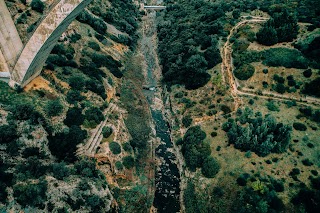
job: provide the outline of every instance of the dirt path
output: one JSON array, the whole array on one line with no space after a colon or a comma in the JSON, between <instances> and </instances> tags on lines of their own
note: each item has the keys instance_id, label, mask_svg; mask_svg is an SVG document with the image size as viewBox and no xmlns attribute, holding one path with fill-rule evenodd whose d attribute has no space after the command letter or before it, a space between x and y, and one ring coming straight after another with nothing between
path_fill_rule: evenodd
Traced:
<instances>
[{"instance_id":1,"label":"dirt path","mask_svg":"<svg viewBox=\"0 0 320 213\"><path fill-rule=\"evenodd\" d=\"M240 27L246 24L251 23L260 23L264 22L268 20L268 18L259 17L251 16L252 19L245 19L248 17L244 16L242 18L246 20L241 21L231 29L226 42L223 47L221 51L222 61L221 68L222 76L224 77L224 81L230 86L231 96L233 97L235 105L235 110L241 106L243 102L240 96L249 96L282 101L295 101L299 104L304 105L320 105L320 99L311 97L301 97L299 98L295 97L291 97L285 93L284 95L273 92L262 92L262 94L258 94L255 92L245 91L239 90L239 84L233 74L233 69L234 69L232 61L233 61L232 56L232 47L233 43L230 42L230 38L235 34Z\"/></svg>"}]
</instances>

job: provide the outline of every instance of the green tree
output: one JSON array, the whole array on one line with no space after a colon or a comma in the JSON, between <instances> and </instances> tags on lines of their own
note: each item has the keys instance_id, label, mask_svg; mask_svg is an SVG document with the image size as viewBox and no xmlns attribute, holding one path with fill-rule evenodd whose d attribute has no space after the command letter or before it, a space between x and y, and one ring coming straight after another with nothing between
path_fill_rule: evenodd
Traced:
<instances>
[{"instance_id":1,"label":"green tree","mask_svg":"<svg viewBox=\"0 0 320 213\"><path fill-rule=\"evenodd\" d=\"M275 44L278 43L277 31L273 27L268 24L267 25L262 27L258 32L256 35L257 39L258 42L264 45L270 46Z\"/></svg>"},{"instance_id":2,"label":"green tree","mask_svg":"<svg viewBox=\"0 0 320 213\"><path fill-rule=\"evenodd\" d=\"M113 132L113 129L111 127L107 126L105 126L104 128L103 126L102 133L105 138L106 138L110 137Z\"/></svg>"},{"instance_id":3,"label":"green tree","mask_svg":"<svg viewBox=\"0 0 320 213\"><path fill-rule=\"evenodd\" d=\"M111 142L110 144L109 142L109 147L112 153L116 155L121 153L121 146L116 142Z\"/></svg>"},{"instance_id":4,"label":"green tree","mask_svg":"<svg viewBox=\"0 0 320 213\"><path fill-rule=\"evenodd\" d=\"M63 106L60 101L59 99L55 99L57 100L52 100L48 101L45 107L45 111L48 116L53 117L51 116L56 116L61 114L63 110Z\"/></svg>"},{"instance_id":5,"label":"green tree","mask_svg":"<svg viewBox=\"0 0 320 213\"><path fill-rule=\"evenodd\" d=\"M65 162L61 162L59 163L54 163L52 166L52 168L53 176L59 180L63 180L63 178L68 177L71 173L70 169L67 166Z\"/></svg>"},{"instance_id":6,"label":"green tree","mask_svg":"<svg viewBox=\"0 0 320 213\"><path fill-rule=\"evenodd\" d=\"M204 160L201 171L204 176L208 178L213 178L219 172L220 168L220 166L217 160L214 158L210 156L209 156Z\"/></svg>"},{"instance_id":7,"label":"green tree","mask_svg":"<svg viewBox=\"0 0 320 213\"><path fill-rule=\"evenodd\" d=\"M3 143L9 143L15 141L18 137L17 131L15 126L13 125L3 125L1 126L0 127L0 141L1 145Z\"/></svg>"},{"instance_id":8,"label":"green tree","mask_svg":"<svg viewBox=\"0 0 320 213\"><path fill-rule=\"evenodd\" d=\"M30 5L32 9L40 13L43 13L45 7L44 3L40 0L32 0L31 4Z\"/></svg>"},{"instance_id":9,"label":"green tree","mask_svg":"<svg viewBox=\"0 0 320 213\"><path fill-rule=\"evenodd\" d=\"M134 158L131 156L126 156L122 158L123 162L123 166L128 169L130 169L134 167Z\"/></svg>"},{"instance_id":10,"label":"green tree","mask_svg":"<svg viewBox=\"0 0 320 213\"><path fill-rule=\"evenodd\" d=\"M188 116L184 116L182 119L182 122L185 127L187 128L191 125L193 120L190 115L186 115Z\"/></svg>"}]
</instances>

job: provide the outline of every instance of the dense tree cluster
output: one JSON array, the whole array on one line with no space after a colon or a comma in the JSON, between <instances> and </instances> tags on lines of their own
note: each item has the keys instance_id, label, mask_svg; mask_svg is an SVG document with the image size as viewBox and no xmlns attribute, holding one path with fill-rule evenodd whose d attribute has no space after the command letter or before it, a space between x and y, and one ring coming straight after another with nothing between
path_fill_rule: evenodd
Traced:
<instances>
[{"instance_id":1,"label":"dense tree cluster","mask_svg":"<svg viewBox=\"0 0 320 213\"><path fill-rule=\"evenodd\" d=\"M175 4L169 4L158 27L159 49L159 54L163 68L163 73L164 81L170 84L183 84L189 89L196 89L206 84L211 77L206 70L211 68L222 61L217 44L217 37L214 35L221 35L224 33L222 27L222 22L224 15L224 7L218 4L214 4L207 1L202 0L200 1L179 1ZM232 8L225 8L227 10Z\"/></svg>"},{"instance_id":2,"label":"dense tree cluster","mask_svg":"<svg viewBox=\"0 0 320 213\"><path fill-rule=\"evenodd\" d=\"M259 31L256 35L257 37L257 41L262 44L268 45L269 46L275 44L279 42L289 42L296 38L298 33L299 28L297 22L297 20L294 14L290 14L287 8L278 8L280 9L276 9L271 15L273 17L264 24L264 25Z\"/></svg>"},{"instance_id":3,"label":"dense tree cluster","mask_svg":"<svg viewBox=\"0 0 320 213\"><path fill-rule=\"evenodd\" d=\"M197 168L202 167L202 174L206 177L211 178L215 176L218 172L220 168L220 166L216 159L210 156L211 152L210 145L203 141L206 137L205 132L201 130L200 126L195 126L189 128L184 136L185 137L176 143L183 146L181 150L183 155L185 159L186 165L191 171L195 171Z\"/></svg>"},{"instance_id":4,"label":"dense tree cluster","mask_svg":"<svg viewBox=\"0 0 320 213\"><path fill-rule=\"evenodd\" d=\"M236 120L230 119L225 123L223 125L223 130L227 132L228 139L230 144L234 144L235 148L239 149L242 151L247 151L249 150L254 152L260 156L265 156L272 152L280 153L286 151L291 138L291 127L287 126L282 123L277 123L275 118L270 115L262 116L260 112L253 115L253 111L246 107L243 111L241 109L237 111L238 116Z\"/></svg>"}]
</instances>

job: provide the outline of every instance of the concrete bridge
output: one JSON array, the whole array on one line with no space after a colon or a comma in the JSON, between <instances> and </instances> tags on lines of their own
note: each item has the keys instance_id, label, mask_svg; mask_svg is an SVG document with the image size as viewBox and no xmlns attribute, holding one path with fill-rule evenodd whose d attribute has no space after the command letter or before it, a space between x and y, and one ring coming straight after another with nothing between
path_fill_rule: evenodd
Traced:
<instances>
[{"instance_id":1,"label":"concrete bridge","mask_svg":"<svg viewBox=\"0 0 320 213\"><path fill-rule=\"evenodd\" d=\"M145 5L144 4L143 9L148 10L162 10L166 9L166 6L149 6Z\"/></svg>"},{"instance_id":2,"label":"concrete bridge","mask_svg":"<svg viewBox=\"0 0 320 213\"><path fill-rule=\"evenodd\" d=\"M34 31L28 39L25 45L23 45L4 0L0 0L0 79L9 81L9 85L14 88L17 86L23 87L40 74L40 73L47 58L61 35L76 17L92 0L56 0L47 10Z\"/></svg>"}]
</instances>

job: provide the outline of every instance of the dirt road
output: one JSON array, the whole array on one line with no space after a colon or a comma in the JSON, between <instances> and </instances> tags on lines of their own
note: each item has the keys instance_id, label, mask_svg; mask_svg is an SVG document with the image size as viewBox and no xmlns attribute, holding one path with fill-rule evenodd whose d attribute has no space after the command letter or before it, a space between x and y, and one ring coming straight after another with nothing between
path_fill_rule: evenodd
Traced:
<instances>
[{"instance_id":1,"label":"dirt road","mask_svg":"<svg viewBox=\"0 0 320 213\"><path fill-rule=\"evenodd\" d=\"M232 61L232 47L233 43L230 42L230 38L235 34L240 27L246 24L251 23L259 23L266 22L269 18L251 16L251 19L245 19L248 17L244 16L241 18L244 19L237 24L231 29L226 42L223 47L221 51L222 61L221 68L222 76L224 77L224 81L230 86L230 91L235 103L235 110L241 106L243 102L240 96L249 96L275 100L284 101L295 101L299 104L304 105L315 105L320 106L320 101L318 98L308 97L299 97L301 98L294 97L290 97L286 94L280 94L272 92L262 92L262 94L257 94L257 92L241 91L239 88L239 84L237 80L233 74L233 69L234 69Z\"/></svg>"}]
</instances>

